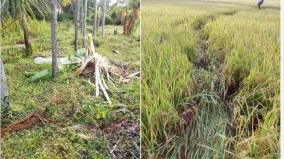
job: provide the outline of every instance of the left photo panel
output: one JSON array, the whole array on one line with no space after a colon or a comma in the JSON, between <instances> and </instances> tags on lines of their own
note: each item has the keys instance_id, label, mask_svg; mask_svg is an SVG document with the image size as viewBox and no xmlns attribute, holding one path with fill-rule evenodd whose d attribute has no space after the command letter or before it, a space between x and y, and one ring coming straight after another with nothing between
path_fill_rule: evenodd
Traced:
<instances>
[{"instance_id":1,"label":"left photo panel","mask_svg":"<svg viewBox=\"0 0 284 159\"><path fill-rule=\"evenodd\" d=\"M140 40L140 0L44 0L40 1L26 0L0 0L1 25L0 50L0 67L1 81L0 85L1 105L1 129L0 158L10 159L19 158L27 158L46 159L60 158L76 159L81 158L96 159L115 158L119 159L128 158L140 158Z\"/></svg>"}]
</instances>

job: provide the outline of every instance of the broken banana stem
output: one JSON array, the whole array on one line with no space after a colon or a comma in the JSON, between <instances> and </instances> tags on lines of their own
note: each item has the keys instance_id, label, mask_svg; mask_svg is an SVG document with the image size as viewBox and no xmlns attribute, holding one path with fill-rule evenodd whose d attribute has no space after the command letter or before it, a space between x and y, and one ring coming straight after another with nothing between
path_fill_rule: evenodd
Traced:
<instances>
[{"instance_id":1,"label":"broken banana stem","mask_svg":"<svg viewBox=\"0 0 284 159\"><path fill-rule=\"evenodd\" d=\"M103 77L102 80L104 86L106 90L110 90L109 89Z\"/></svg>"},{"instance_id":2,"label":"broken banana stem","mask_svg":"<svg viewBox=\"0 0 284 159\"><path fill-rule=\"evenodd\" d=\"M96 61L95 72L95 78L96 92L96 97L100 96L99 95L99 80L98 82L99 76L99 72L98 61Z\"/></svg>"},{"instance_id":3,"label":"broken banana stem","mask_svg":"<svg viewBox=\"0 0 284 159\"><path fill-rule=\"evenodd\" d=\"M82 65L78 70L79 75L83 75L87 76L91 75L95 78L95 82L93 84L89 79L88 83L94 87L95 87L95 97L99 97L100 90L102 90L103 94L110 105L112 103L108 94L107 90L109 90L109 88L104 78L105 78L114 86L113 80L110 76L109 71L112 67L109 62L109 60L105 57L95 52L95 49L91 35L88 35L88 45L85 57L85 59Z\"/></svg>"},{"instance_id":4,"label":"broken banana stem","mask_svg":"<svg viewBox=\"0 0 284 159\"><path fill-rule=\"evenodd\" d=\"M108 94L102 83L101 79L100 78L98 79L99 85L100 87L103 92L104 95L110 105L112 104Z\"/></svg>"}]
</instances>

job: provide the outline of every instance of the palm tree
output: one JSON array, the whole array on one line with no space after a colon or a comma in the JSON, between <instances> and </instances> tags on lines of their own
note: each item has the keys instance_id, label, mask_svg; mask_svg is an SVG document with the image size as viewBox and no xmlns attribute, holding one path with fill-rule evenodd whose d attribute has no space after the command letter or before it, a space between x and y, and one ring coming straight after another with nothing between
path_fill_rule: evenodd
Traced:
<instances>
[{"instance_id":1,"label":"palm tree","mask_svg":"<svg viewBox=\"0 0 284 159\"><path fill-rule=\"evenodd\" d=\"M101 24L101 8L98 4L97 9L97 22L96 20L97 24L96 26L97 30L96 31L98 32L99 27Z\"/></svg>"},{"instance_id":2,"label":"palm tree","mask_svg":"<svg viewBox=\"0 0 284 159\"><path fill-rule=\"evenodd\" d=\"M55 0L51 0L50 5L51 3L51 37L52 53L52 78L54 78L57 71L57 1Z\"/></svg>"},{"instance_id":3,"label":"palm tree","mask_svg":"<svg viewBox=\"0 0 284 159\"><path fill-rule=\"evenodd\" d=\"M96 25L97 20L96 22L97 14L97 0L93 0L94 13L93 22L93 32L92 32L94 37L96 31L96 27L97 23Z\"/></svg>"},{"instance_id":4,"label":"palm tree","mask_svg":"<svg viewBox=\"0 0 284 159\"><path fill-rule=\"evenodd\" d=\"M5 76L4 67L1 56L0 59L0 84L1 88L0 92L1 96L1 108L5 114L8 111L9 107L9 100L8 91L7 82Z\"/></svg>"},{"instance_id":5,"label":"palm tree","mask_svg":"<svg viewBox=\"0 0 284 159\"><path fill-rule=\"evenodd\" d=\"M27 22L27 15L32 15L30 16L35 17L34 10L32 9L36 9L40 14L45 15L49 10L48 6L49 2L48 0L37 1L29 0L4 0L1 5L1 22L2 26L1 30L5 30L6 29L12 24L18 21L23 31L26 53L27 56L32 55L32 44L30 39L28 23Z\"/></svg>"},{"instance_id":6,"label":"palm tree","mask_svg":"<svg viewBox=\"0 0 284 159\"><path fill-rule=\"evenodd\" d=\"M29 35L30 33L26 17L26 14L24 12L20 12L20 17L19 22L21 27L23 31L24 36L24 40L26 51L26 56L28 56L32 55L32 44L30 40L30 35Z\"/></svg>"},{"instance_id":7,"label":"palm tree","mask_svg":"<svg viewBox=\"0 0 284 159\"><path fill-rule=\"evenodd\" d=\"M19 22L24 34L24 38L26 51L26 55L31 55L32 53L32 45L30 39L28 27L27 19L26 15L30 15L35 18L34 9L35 9L42 15L48 15L50 8L52 12L51 17L51 30L52 52L52 74L54 78L54 76L57 70L57 60L56 56L57 50L57 31L56 33L57 25L57 3L59 3L65 6L71 3L71 0L51 0L49 3L49 0L33 1L35 0L4 0L3 3L0 3L0 12L1 10L0 16L1 27L0 31L2 31L8 28L9 26L17 21L19 21Z\"/></svg>"},{"instance_id":8,"label":"palm tree","mask_svg":"<svg viewBox=\"0 0 284 159\"><path fill-rule=\"evenodd\" d=\"M84 10L83 25L83 47L87 47L85 46L86 44L86 30L87 32L86 27L87 13L87 4L88 0L84 0Z\"/></svg>"},{"instance_id":9,"label":"palm tree","mask_svg":"<svg viewBox=\"0 0 284 159\"><path fill-rule=\"evenodd\" d=\"M80 20L79 24L81 33L83 33L83 29L84 17L84 1L86 0L82 0L80 3L80 7L79 11L80 15L78 16L80 17L79 20L80 18L79 22Z\"/></svg>"},{"instance_id":10,"label":"palm tree","mask_svg":"<svg viewBox=\"0 0 284 159\"><path fill-rule=\"evenodd\" d=\"M106 12L108 12L110 7L110 0L106 0Z\"/></svg>"},{"instance_id":11,"label":"palm tree","mask_svg":"<svg viewBox=\"0 0 284 159\"><path fill-rule=\"evenodd\" d=\"M127 12L127 8L126 11L126 15L124 23L124 31L123 33L127 35L130 35L135 29L135 23L136 23L139 16L138 14L138 12L139 14L140 4L139 0L132 0L129 5L131 7L132 11L130 15L128 17Z\"/></svg>"},{"instance_id":12,"label":"palm tree","mask_svg":"<svg viewBox=\"0 0 284 159\"><path fill-rule=\"evenodd\" d=\"M104 4L103 2L103 13L102 26L102 30L101 35L104 36L104 30L105 22L106 10L107 0L103 0Z\"/></svg>"},{"instance_id":13,"label":"palm tree","mask_svg":"<svg viewBox=\"0 0 284 159\"><path fill-rule=\"evenodd\" d=\"M127 34L127 25L128 13L128 9L129 8L125 7L125 16L123 22L123 34Z\"/></svg>"},{"instance_id":14,"label":"palm tree","mask_svg":"<svg viewBox=\"0 0 284 159\"><path fill-rule=\"evenodd\" d=\"M72 3L75 5L74 17L75 15L75 37L74 48L77 53L78 47L78 39L79 23L79 17L80 15L79 10L80 4L80 0L74 0L76 1Z\"/></svg>"}]
</instances>

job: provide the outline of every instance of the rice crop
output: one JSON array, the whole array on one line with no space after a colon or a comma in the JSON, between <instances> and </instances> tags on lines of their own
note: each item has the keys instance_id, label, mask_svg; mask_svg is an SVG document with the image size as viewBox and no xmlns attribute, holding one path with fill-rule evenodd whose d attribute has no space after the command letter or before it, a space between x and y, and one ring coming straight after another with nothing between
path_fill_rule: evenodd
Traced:
<instances>
[{"instance_id":1,"label":"rice crop","mask_svg":"<svg viewBox=\"0 0 284 159\"><path fill-rule=\"evenodd\" d=\"M276 158L280 157L279 143L280 129L280 25L280 8L279 1L273 0L265 3L260 11L253 2L240 0L234 1L230 0L184 1L144 1L142 3L142 99L141 111L142 141L142 158Z\"/></svg>"}]
</instances>

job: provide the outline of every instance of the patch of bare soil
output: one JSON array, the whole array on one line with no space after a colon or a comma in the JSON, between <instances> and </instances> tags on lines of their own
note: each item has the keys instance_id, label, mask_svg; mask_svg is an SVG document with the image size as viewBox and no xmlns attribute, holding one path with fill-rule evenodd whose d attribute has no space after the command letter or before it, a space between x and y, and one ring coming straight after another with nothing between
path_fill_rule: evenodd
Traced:
<instances>
[{"instance_id":1,"label":"patch of bare soil","mask_svg":"<svg viewBox=\"0 0 284 159\"><path fill-rule=\"evenodd\" d=\"M109 150L113 157L114 158L120 159L129 158L139 158L140 154L139 150L140 130L139 125L137 121L133 120L132 120L119 119L111 122L103 123L100 127L100 128L106 135L106 137L111 144L109 147ZM132 139L134 138L135 140Z\"/></svg>"},{"instance_id":2,"label":"patch of bare soil","mask_svg":"<svg viewBox=\"0 0 284 159\"><path fill-rule=\"evenodd\" d=\"M16 132L25 129L27 129L37 124L43 124L48 122L47 119L44 118L42 114L43 113L43 109L38 109L34 111L33 112L23 119L17 122L11 124L6 127L2 128L1 129L1 137L2 137L6 134L4 133L12 132Z\"/></svg>"}]
</instances>

